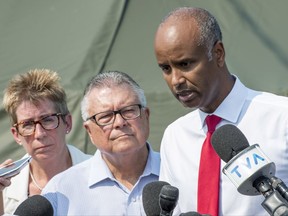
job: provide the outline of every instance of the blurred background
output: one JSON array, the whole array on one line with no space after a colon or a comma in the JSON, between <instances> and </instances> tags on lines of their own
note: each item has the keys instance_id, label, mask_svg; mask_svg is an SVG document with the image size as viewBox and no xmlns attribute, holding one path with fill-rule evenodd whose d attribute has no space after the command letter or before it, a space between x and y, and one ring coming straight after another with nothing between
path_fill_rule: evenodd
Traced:
<instances>
[{"instance_id":1,"label":"blurred background","mask_svg":"<svg viewBox=\"0 0 288 216\"><path fill-rule=\"evenodd\" d=\"M170 11L177 7L186 6L202 7L210 11L218 20L222 30L228 68L230 72L237 75L245 85L256 90L267 91L282 95L287 95L288 89L288 34L287 15L288 1L282 0L272 1L266 0L139 0L36 0L0 0L0 7L0 123L0 163L8 158L17 159L24 154L23 148L14 142L10 129L10 120L2 107L3 92L8 82L15 74L22 73L35 68L47 68L58 72L62 78L61 82L66 90L68 98L68 105L73 117L73 128L66 141L93 155L96 149L91 143L82 125L80 110L80 103L85 85L92 76L103 70L120 70L128 73L140 84L145 91L151 112L151 131L149 141L155 150L159 150L162 135L166 126L177 118L191 110L183 108L181 104L173 97L162 77L162 72L158 67L154 56L153 43L154 34L162 18Z\"/></svg>"}]
</instances>

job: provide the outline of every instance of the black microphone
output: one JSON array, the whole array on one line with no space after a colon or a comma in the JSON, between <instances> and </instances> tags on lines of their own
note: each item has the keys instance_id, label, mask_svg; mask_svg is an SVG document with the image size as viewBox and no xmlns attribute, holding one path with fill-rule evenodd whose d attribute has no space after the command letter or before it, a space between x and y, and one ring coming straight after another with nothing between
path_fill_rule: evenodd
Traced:
<instances>
[{"instance_id":1,"label":"black microphone","mask_svg":"<svg viewBox=\"0 0 288 216\"><path fill-rule=\"evenodd\" d=\"M144 209L145 212L147 216L159 216L161 211L159 200L159 197L162 187L166 185L169 185L169 183L162 181L156 181L148 183L144 186L142 194L142 201Z\"/></svg>"},{"instance_id":2,"label":"black microphone","mask_svg":"<svg viewBox=\"0 0 288 216\"><path fill-rule=\"evenodd\" d=\"M201 214L197 212L192 211L192 212L181 213L179 216L211 216L206 214Z\"/></svg>"},{"instance_id":3,"label":"black microphone","mask_svg":"<svg viewBox=\"0 0 288 216\"><path fill-rule=\"evenodd\" d=\"M196 212L188 212L184 213L182 213L178 216L202 216L200 213Z\"/></svg>"},{"instance_id":4,"label":"black microphone","mask_svg":"<svg viewBox=\"0 0 288 216\"><path fill-rule=\"evenodd\" d=\"M227 163L223 169L223 173L228 177L237 188L238 192L245 195L257 195L261 194L261 184L264 179L270 179L274 175L276 170L275 165L261 150L258 144L249 145L248 141L244 135L237 127L233 125L228 124L222 126L215 131L212 136L211 141L213 147L222 160L223 160Z\"/></svg>"},{"instance_id":5,"label":"black microphone","mask_svg":"<svg viewBox=\"0 0 288 216\"><path fill-rule=\"evenodd\" d=\"M179 192L178 188L172 186L168 183L163 181L156 181L148 183L144 186L142 194L142 199L144 210L147 216L164 216L169 215L169 216L173 214L173 211L177 203L179 196ZM193 211L191 212L182 213L179 215L184 216L211 216L205 214L203 215Z\"/></svg>"},{"instance_id":6,"label":"black microphone","mask_svg":"<svg viewBox=\"0 0 288 216\"><path fill-rule=\"evenodd\" d=\"M53 208L49 201L44 197L40 195L36 195L32 196L23 201L17 208L14 213L14 215L21 216L53 216Z\"/></svg>"},{"instance_id":7,"label":"black microphone","mask_svg":"<svg viewBox=\"0 0 288 216\"><path fill-rule=\"evenodd\" d=\"M179 192L178 188L174 187L170 185L164 185L160 191L159 200L161 210L160 212L160 216L171 216L176 205L179 197Z\"/></svg>"}]
</instances>

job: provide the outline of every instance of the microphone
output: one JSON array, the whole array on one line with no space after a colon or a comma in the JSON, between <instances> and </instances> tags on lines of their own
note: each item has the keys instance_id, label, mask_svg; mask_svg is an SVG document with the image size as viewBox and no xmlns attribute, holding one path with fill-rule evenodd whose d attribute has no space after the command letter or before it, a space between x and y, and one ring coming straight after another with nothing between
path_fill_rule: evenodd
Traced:
<instances>
[{"instance_id":1,"label":"microphone","mask_svg":"<svg viewBox=\"0 0 288 216\"><path fill-rule=\"evenodd\" d=\"M142 199L144 210L147 216L168 216L172 215L174 209L177 203L179 195L179 191L178 188L172 186L168 183L163 181L156 181L148 183L144 186L142 194ZM200 214L197 212L192 211L192 212L181 213L179 216L211 216L204 214Z\"/></svg>"},{"instance_id":2,"label":"microphone","mask_svg":"<svg viewBox=\"0 0 288 216\"><path fill-rule=\"evenodd\" d=\"M211 216L206 214L201 214L197 212L192 211L192 212L181 213L179 216Z\"/></svg>"},{"instance_id":3,"label":"microphone","mask_svg":"<svg viewBox=\"0 0 288 216\"><path fill-rule=\"evenodd\" d=\"M196 212L188 212L184 213L182 213L178 216L202 216L200 213Z\"/></svg>"},{"instance_id":4,"label":"microphone","mask_svg":"<svg viewBox=\"0 0 288 216\"><path fill-rule=\"evenodd\" d=\"M279 179L274 176L276 168L274 163L262 152L258 144L250 146L245 136L236 126L227 124L217 129L213 134L211 138L211 142L213 147L221 159L227 163L224 167L222 171L232 182L236 186L239 193L246 195L256 195L261 194L266 198L261 204L266 211L271 215L276 216L288 216L288 202L287 198L288 194L286 185Z\"/></svg>"},{"instance_id":5,"label":"microphone","mask_svg":"<svg viewBox=\"0 0 288 216\"><path fill-rule=\"evenodd\" d=\"M178 200L179 194L179 189L170 185L164 185L161 190L160 193L159 198L160 208L161 206L160 216L171 216L176 205Z\"/></svg>"},{"instance_id":6,"label":"microphone","mask_svg":"<svg viewBox=\"0 0 288 216\"><path fill-rule=\"evenodd\" d=\"M159 198L160 193L163 186L168 185L169 185L169 183L162 181L155 181L149 183L144 186L142 194L142 201L144 209L145 212L147 216L159 216L161 211L160 207Z\"/></svg>"},{"instance_id":7,"label":"microphone","mask_svg":"<svg viewBox=\"0 0 288 216\"><path fill-rule=\"evenodd\" d=\"M248 141L244 135L237 127L233 125L228 124L222 126L215 131L212 136L211 141L213 147L221 159L227 163L224 167L222 171L232 182L236 186L239 193L252 196L261 194L262 188L261 182L262 183L264 179L269 179L274 176L276 168L274 163L262 152L258 144L249 145Z\"/></svg>"},{"instance_id":8,"label":"microphone","mask_svg":"<svg viewBox=\"0 0 288 216\"><path fill-rule=\"evenodd\" d=\"M32 196L23 201L17 208L14 213L14 215L21 216L53 216L53 212L54 212L53 208L49 201L44 197L40 195L36 195Z\"/></svg>"}]
</instances>

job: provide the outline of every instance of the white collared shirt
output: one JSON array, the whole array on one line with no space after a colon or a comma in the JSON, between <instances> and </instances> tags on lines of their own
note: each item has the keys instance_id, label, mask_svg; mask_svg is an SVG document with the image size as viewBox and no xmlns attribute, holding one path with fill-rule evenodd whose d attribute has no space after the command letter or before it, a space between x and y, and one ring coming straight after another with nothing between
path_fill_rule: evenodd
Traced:
<instances>
[{"instance_id":1,"label":"white collared shirt","mask_svg":"<svg viewBox=\"0 0 288 216\"><path fill-rule=\"evenodd\" d=\"M288 99L285 97L277 96L273 94L256 91L246 88L236 76L236 81L232 90L213 114L221 117L222 119L217 128L225 124L232 124L237 126L247 138L250 145L258 143L261 149L276 165L276 176L288 184ZM197 196L198 172L201 150L203 142L206 136L207 128L204 122L207 114L197 109L178 119L168 126L165 131L161 144L161 164L159 180L166 181L179 188L179 200L177 208L174 213L177 214L192 211L197 211ZM221 172L220 189L220 206L219 215L229 216L231 215L244 216L269 215L260 204L264 201L263 195L255 196L249 196L240 194L230 180ZM226 162L221 161L221 171Z\"/></svg>"},{"instance_id":2,"label":"white collared shirt","mask_svg":"<svg viewBox=\"0 0 288 216\"><path fill-rule=\"evenodd\" d=\"M54 210L54 215L138 215L145 215L145 214L142 202L142 191L144 186L151 181L157 181L159 176L160 162L160 154L153 151L150 147L147 163L143 173L131 191L115 179L103 159L99 150L97 150L94 156L88 160L63 172L51 179L44 189L42 195L48 199L52 205Z\"/></svg>"}]
</instances>

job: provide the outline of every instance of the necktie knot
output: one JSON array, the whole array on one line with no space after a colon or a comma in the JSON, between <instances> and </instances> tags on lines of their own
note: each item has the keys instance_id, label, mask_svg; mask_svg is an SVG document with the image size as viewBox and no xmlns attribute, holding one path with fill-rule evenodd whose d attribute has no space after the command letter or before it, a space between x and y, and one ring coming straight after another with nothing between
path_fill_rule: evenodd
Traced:
<instances>
[{"instance_id":1,"label":"necktie knot","mask_svg":"<svg viewBox=\"0 0 288 216\"><path fill-rule=\"evenodd\" d=\"M208 132L212 133L214 132L217 125L221 120L221 118L215 115L208 115L205 120L208 128Z\"/></svg>"}]
</instances>

